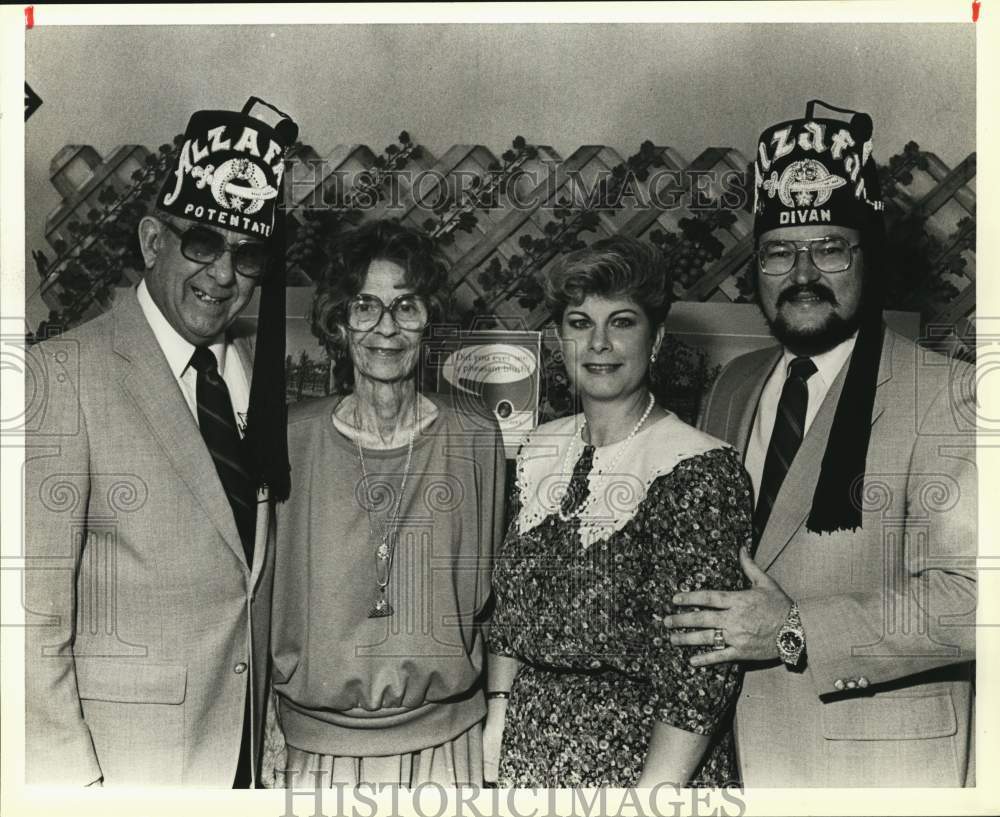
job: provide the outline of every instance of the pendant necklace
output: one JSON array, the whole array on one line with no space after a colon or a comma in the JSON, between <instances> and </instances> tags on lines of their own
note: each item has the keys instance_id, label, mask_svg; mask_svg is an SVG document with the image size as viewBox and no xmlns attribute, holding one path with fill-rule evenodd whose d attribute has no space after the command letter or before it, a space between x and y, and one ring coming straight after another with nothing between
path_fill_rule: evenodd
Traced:
<instances>
[{"instance_id":1,"label":"pendant necklace","mask_svg":"<svg viewBox=\"0 0 1000 817\"><path fill-rule=\"evenodd\" d=\"M358 432L356 439L366 497L366 510L368 514L371 539L379 542L374 552L376 585L373 604L368 613L368 618L379 618L393 615L394 610L386 597L398 535L394 536L410 467L417 422L415 401L413 424L410 431L406 459L399 493L394 510L380 539L373 523L372 510L374 503L371 487L369 483L365 460L360 440L361 432L360 416L356 405L354 416Z\"/></svg>"},{"instance_id":2,"label":"pendant necklace","mask_svg":"<svg viewBox=\"0 0 1000 817\"><path fill-rule=\"evenodd\" d=\"M643 414L623 442L616 455L609 465L601 468L597 476L613 472L631 443L651 413L655 405L654 395L650 394L648 404ZM596 493L592 490L586 500L576 509L567 513L562 510L561 503L562 499L568 490L574 474L569 473L565 489L560 500L560 505L557 511L559 518L564 522L568 522L572 519L581 515L591 504ZM573 449L573 443L569 443L563 459L561 473L566 476L569 466L569 456ZM586 418L580 428L580 435L582 439L586 424Z\"/></svg>"}]
</instances>

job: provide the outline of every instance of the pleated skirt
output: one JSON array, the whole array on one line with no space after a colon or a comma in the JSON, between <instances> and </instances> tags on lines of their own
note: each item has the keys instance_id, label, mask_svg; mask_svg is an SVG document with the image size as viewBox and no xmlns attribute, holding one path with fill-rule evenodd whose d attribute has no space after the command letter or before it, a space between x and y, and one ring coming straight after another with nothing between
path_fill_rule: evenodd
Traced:
<instances>
[{"instance_id":1,"label":"pleated skirt","mask_svg":"<svg viewBox=\"0 0 1000 817\"><path fill-rule=\"evenodd\" d=\"M314 788L316 784L316 771L321 774L319 781L322 786L329 787L336 785L395 785L412 788L421 784L432 783L448 788L473 785L483 787L482 723L478 723L454 738L441 744L402 754L360 757L327 755L304 750L285 744L284 775L276 768L274 782L275 786L304 787Z\"/></svg>"}]
</instances>

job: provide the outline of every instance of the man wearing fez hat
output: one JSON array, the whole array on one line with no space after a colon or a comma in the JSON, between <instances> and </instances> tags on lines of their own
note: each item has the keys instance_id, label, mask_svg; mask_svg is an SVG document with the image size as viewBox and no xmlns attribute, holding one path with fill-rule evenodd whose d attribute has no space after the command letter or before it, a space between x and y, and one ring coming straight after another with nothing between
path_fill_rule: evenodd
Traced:
<instances>
[{"instance_id":1,"label":"man wearing fez hat","mask_svg":"<svg viewBox=\"0 0 1000 817\"><path fill-rule=\"evenodd\" d=\"M813 116L814 100L804 116L766 129L760 138L755 159L755 267L758 304L778 345L738 357L722 370L703 407L701 427L740 450L755 490L754 552L744 550L740 559L753 587L741 592L682 592L666 621L673 643L703 647L690 661L698 666L738 660L746 670L735 718L737 750L745 786L961 786L973 783L973 672L976 589L976 482L971 367L923 350L884 324L881 305L884 237L883 206L872 148L872 119L858 112L847 121Z\"/></svg>"},{"instance_id":2,"label":"man wearing fez hat","mask_svg":"<svg viewBox=\"0 0 1000 817\"><path fill-rule=\"evenodd\" d=\"M26 494L27 781L71 785L172 785L252 787L256 780L263 729L273 562L273 501L287 498L289 488L284 395L284 238L280 208L283 159L298 130L287 116L254 98L240 111L199 111L191 117L178 158L151 213L142 219L137 231L146 273L137 289L122 291L109 312L32 350L31 368L43 405L29 434ZM256 341L234 323L261 285Z\"/></svg>"}]
</instances>

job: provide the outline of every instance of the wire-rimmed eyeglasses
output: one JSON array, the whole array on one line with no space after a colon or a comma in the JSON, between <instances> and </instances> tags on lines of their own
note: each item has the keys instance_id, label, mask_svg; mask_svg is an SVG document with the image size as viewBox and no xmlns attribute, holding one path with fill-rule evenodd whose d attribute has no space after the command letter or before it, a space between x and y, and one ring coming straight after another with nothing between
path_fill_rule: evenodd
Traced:
<instances>
[{"instance_id":1,"label":"wire-rimmed eyeglasses","mask_svg":"<svg viewBox=\"0 0 1000 817\"><path fill-rule=\"evenodd\" d=\"M793 241L789 240L774 240L763 242L757 252L757 260L762 273L775 276L788 274L794 267L799 253L808 252L812 264L823 273L836 273L845 271L851 267L854 259L854 252L860 245L850 243L848 239L838 236L825 236L817 238Z\"/></svg>"}]
</instances>

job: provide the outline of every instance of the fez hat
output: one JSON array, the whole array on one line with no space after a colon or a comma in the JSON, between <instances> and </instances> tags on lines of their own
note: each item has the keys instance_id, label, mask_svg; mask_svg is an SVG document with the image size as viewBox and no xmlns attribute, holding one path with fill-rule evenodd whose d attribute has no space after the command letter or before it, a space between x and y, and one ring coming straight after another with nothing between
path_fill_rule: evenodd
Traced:
<instances>
[{"instance_id":1,"label":"fez hat","mask_svg":"<svg viewBox=\"0 0 1000 817\"><path fill-rule=\"evenodd\" d=\"M261 284L247 427L244 442L248 462L260 487L267 486L275 499L288 499L290 484L287 444L287 415L285 399L285 216L283 212L282 184L286 155L298 137L298 127L288 115L257 97L251 97L241 111L203 110L192 114L184 135L184 141L156 202L159 210L171 216L257 238L271 245L271 262ZM261 113L250 115L259 105ZM270 123L260 117L267 115Z\"/></svg>"},{"instance_id":2,"label":"fez hat","mask_svg":"<svg viewBox=\"0 0 1000 817\"><path fill-rule=\"evenodd\" d=\"M754 238L774 229L823 224L859 230L869 254L864 257L865 292L858 333L826 446L806 526L811 532L824 533L862 528L862 502L871 429L871 419L884 338L879 261L885 234L881 188L873 152L873 123L870 115L810 100L804 118L784 121L762 131L754 162ZM830 110L852 115L849 121L814 117L814 107L819 104Z\"/></svg>"}]
</instances>

